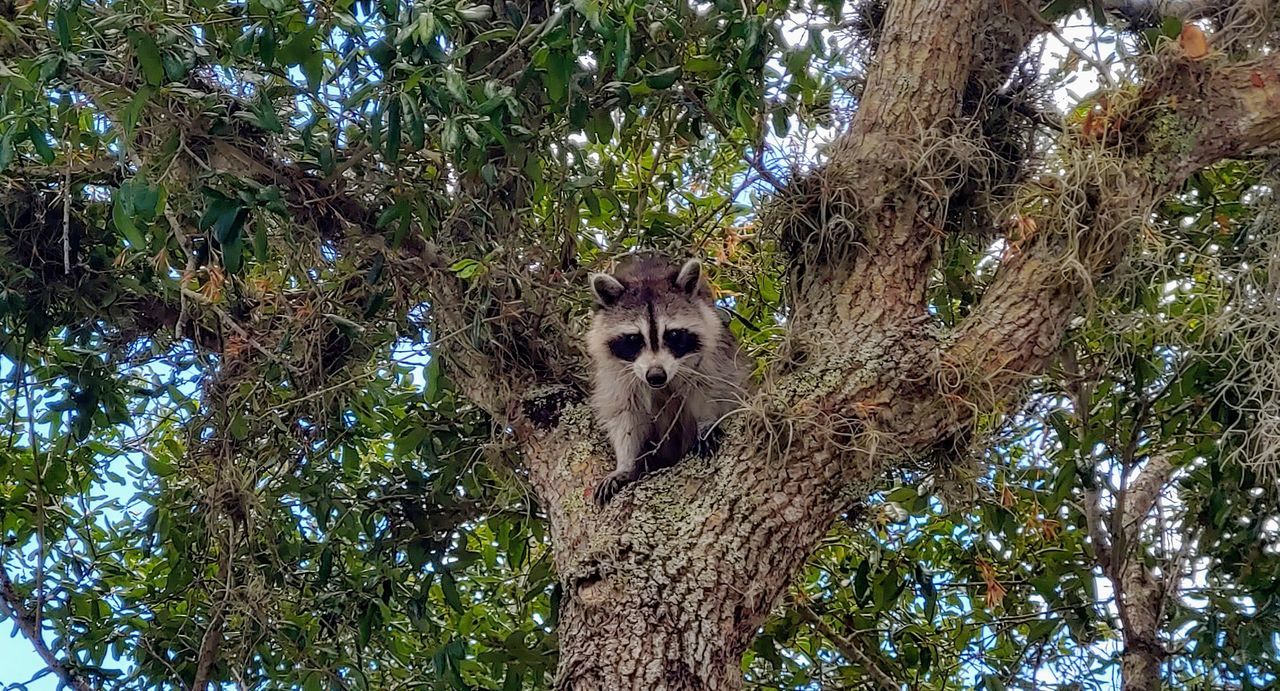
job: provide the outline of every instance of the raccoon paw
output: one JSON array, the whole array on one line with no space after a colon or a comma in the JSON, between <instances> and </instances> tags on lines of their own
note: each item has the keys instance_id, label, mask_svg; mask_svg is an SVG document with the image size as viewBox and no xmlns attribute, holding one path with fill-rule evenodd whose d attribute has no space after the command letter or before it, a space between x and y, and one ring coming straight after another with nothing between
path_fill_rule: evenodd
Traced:
<instances>
[{"instance_id":1,"label":"raccoon paw","mask_svg":"<svg viewBox=\"0 0 1280 691\"><path fill-rule=\"evenodd\" d=\"M723 432L718 426L711 425L699 429L695 450L697 455L702 458L707 458L715 454L720 448L723 438Z\"/></svg>"},{"instance_id":2,"label":"raccoon paw","mask_svg":"<svg viewBox=\"0 0 1280 691\"><path fill-rule=\"evenodd\" d=\"M595 488L594 495L595 504L599 507L603 507L627 485L635 479L633 472L622 470L616 470L611 473Z\"/></svg>"}]
</instances>

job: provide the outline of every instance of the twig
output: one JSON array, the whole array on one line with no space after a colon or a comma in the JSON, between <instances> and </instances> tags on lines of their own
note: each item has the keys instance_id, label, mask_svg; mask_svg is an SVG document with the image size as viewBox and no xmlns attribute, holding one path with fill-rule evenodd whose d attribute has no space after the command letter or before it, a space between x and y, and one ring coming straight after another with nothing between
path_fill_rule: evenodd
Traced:
<instances>
[{"instance_id":1,"label":"twig","mask_svg":"<svg viewBox=\"0 0 1280 691\"><path fill-rule=\"evenodd\" d=\"M866 653L854 642L842 636L825 623L813 610L806 606L797 603L797 610L804 619L808 620L821 635L829 640L839 651L843 656L860 664L875 680L878 685L886 691L900 691L901 685L894 682L890 676Z\"/></svg>"},{"instance_id":2,"label":"twig","mask_svg":"<svg viewBox=\"0 0 1280 691\"><path fill-rule=\"evenodd\" d=\"M77 672L67 667L45 643L40 628L32 615L23 608L21 598L17 595L7 571L0 564L0 613L14 620L18 628L31 644L49 669L61 679L63 685L79 691L92 691L91 685Z\"/></svg>"},{"instance_id":3,"label":"twig","mask_svg":"<svg viewBox=\"0 0 1280 691\"><path fill-rule=\"evenodd\" d=\"M67 146L66 163L62 187L63 205L63 230L62 243L64 267L64 275L71 275L70 248L71 189L71 157L70 145Z\"/></svg>"},{"instance_id":4,"label":"twig","mask_svg":"<svg viewBox=\"0 0 1280 691\"><path fill-rule=\"evenodd\" d=\"M219 317L221 321L244 339L246 343L269 360L284 363L275 355L268 351L245 329L229 314L217 306L207 296L182 286L181 294L185 297L194 301L212 311Z\"/></svg>"},{"instance_id":5,"label":"twig","mask_svg":"<svg viewBox=\"0 0 1280 691\"><path fill-rule=\"evenodd\" d=\"M197 261L194 249L182 228L182 224L171 209L166 208L164 214L187 258L187 264L182 274L179 278L179 284L184 288L189 278L195 274L197 267ZM185 293L179 293L179 313L174 325L174 339L181 339L188 314L188 304Z\"/></svg>"},{"instance_id":6,"label":"twig","mask_svg":"<svg viewBox=\"0 0 1280 691\"><path fill-rule=\"evenodd\" d=\"M712 125L720 135L730 140L732 139L729 129L702 101L692 90L686 88L685 93L703 115ZM786 186L761 164L764 147L762 144L756 148L758 154L751 156L743 155L743 159L767 182L780 192Z\"/></svg>"},{"instance_id":7,"label":"twig","mask_svg":"<svg viewBox=\"0 0 1280 691\"><path fill-rule=\"evenodd\" d=\"M1110 90L1116 90L1118 87L1106 67L1096 59L1082 50L1064 36L1054 22L1045 19L1038 8L1034 7L1028 0L1019 0L1036 21L1056 38L1073 54L1098 72L1100 81Z\"/></svg>"},{"instance_id":8,"label":"twig","mask_svg":"<svg viewBox=\"0 0 1280 691\"><path fill-rule=\"evenodd\" d=\"M300 397L274 405L266 409L264 413L278 412L301 403L334 391L339 390L361 380L378 375L378 370L372 369L353 376L339 383L320 388Z\"/></svg>"}]
</instances>

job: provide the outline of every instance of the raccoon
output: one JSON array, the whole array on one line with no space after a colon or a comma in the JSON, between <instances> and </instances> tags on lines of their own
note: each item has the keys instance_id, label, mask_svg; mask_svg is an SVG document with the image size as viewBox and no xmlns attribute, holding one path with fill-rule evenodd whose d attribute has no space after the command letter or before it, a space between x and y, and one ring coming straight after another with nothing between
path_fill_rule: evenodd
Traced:
<instances>
[{"instance_id":1,"label":"raccoon","mask_svg":"<svg viewBox=\"0 0 1280 691\"><path fill-rule=\"evenodd\" d=\"M594 387L590 403L597 418L610 437L617 466L594 491L594 500L602 507L626 485L645 473L673 465L693 449L706 456L719 444L718 422L743 401L748 373L737 342L716 310L699 261L693 258L679 264L659 255L634 255L623 262L613 275L598 273L589 278L596 304L586 343L593 366Z\"/></svg>"}]
</instances>

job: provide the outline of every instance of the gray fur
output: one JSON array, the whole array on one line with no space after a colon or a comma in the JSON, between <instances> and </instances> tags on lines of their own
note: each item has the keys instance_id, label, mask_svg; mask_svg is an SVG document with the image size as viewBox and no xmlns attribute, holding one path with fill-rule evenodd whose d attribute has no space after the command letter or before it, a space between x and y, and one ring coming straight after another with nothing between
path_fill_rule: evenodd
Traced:
<instances>
[{"instance_id":1,"label":"gray fur","mask_svg":"<svg viewBox=\"0 0 1280 691\"><path fill-rule=\"evenodd\" d=\"M621 488L645 473L674 464L692 450L710 451L716 436L716 426L726 414L742 406L748 372L738 344L715 308L699 262L693 259L678 265L659 255L636 255L625 261L614 275L594 274L590 282L598 303L586 341L593 365L594 387L590 406L611 440L617 467L596 489L595 498L600 505L609 501ZM698 337L700 348L681 357L665 342L665 333L681 328ZM611 339L636 334L643 338L645 344L633 362L622 359L609 348ZM665 375L666 383L660 387L652 386L646 377Z\"/></svg>"},{"instance_id":2,"label":"gray fur","mask_svg":"<svg viewBox=\"0 0 1280 691\"><path fill-rule=\"evenodd\" d=\"M609 306L619 299L624 290L623 286L612 276L602 273L593 273L590 278L590 283L593 294L598 304L602 306Z\"/></svg>"}]
</instances>

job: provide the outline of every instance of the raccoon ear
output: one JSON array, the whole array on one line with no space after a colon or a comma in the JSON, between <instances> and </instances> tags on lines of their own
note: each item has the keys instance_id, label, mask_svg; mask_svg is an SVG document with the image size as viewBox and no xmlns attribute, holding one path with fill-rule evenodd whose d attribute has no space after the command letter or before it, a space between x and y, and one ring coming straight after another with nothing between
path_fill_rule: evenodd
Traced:
<instances>
[{"instance_id":1,"label":"raccoon ear","mask_svg":"<svg viewBox=\"0 0 1280 691\"><path fill-rule=\"evenodd\" d=\"M603 306L610 306L617 302L624 291L624 287L617 279L610 275L602 273L593 273L590 277L590 287L598 303Z\"/></svg>"},{"instance_id":2,"label":"raccoon ear","mask_svg":"<svg viewBox=\"0 0 1280 691\"><path fill-rule=\"evenodd\" d=\"M692 294L698 290L702 273L702 267L701 262L697 259L689 259L682 266L675 280L676 287L687 293Z\"/></svg>"}]
</instances>

